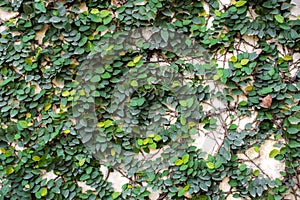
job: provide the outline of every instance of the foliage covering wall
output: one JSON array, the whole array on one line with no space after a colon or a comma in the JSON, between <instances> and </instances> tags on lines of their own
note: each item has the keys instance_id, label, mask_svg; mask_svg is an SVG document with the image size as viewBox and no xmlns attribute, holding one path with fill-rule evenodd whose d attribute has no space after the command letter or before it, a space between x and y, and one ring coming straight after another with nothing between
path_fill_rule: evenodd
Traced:
<instances>
[{"instance_id":1,"label":"foliage covering wall","mask_svg":"<svg viewBox=\"0 0 300 200\"><path fill-rule=\"evenodd\" d=\"M230 5L222 5L217 1L138 0L134 1L69 0L61 1L24 0L14 1L2 0L0 4L2 10L18 12L18 16L1 22L0 53L0 161L0 177L1 183L0 198L5 199L149 199L150 189L160 191L160 199L224 199L230 194L239 197L254 199L283 199L286 194L291 194L296 199L300 198L295 190L299 190L300 124L300 85L299 60L293 60L293 55L300 50L300 18L290 16L291 1L275 0L232 1ZM104 41L120 31L149 26L155 26L177 31L196 41L207 50L215 66L219 56L223 56L229 67L219 66L213 80L223 85L222 100L226 106L225 112L238 117L250 116L256 113L256 120L241 130L233 121L224 123L225 131L223 141L215 155L204 156L202 150L190 146L184 155L177 157L169 168L162 171L146 171L137 173L138 169L133 167L130 175L125 169L124 174L130 179L130 183L123 186L123 192L115 192L99 169L100 164L83 144L75 127L72 110L72 101L76 94L76 84L75 79L80 63ZM197 74L192 66L180 61L175 52L149 50L146 45L139 49L127 52L111 66L98 74L101 87L95 95L100 122L111 122L107 110L114 84L128 68L143 64L153 54L176 66L180 74L193 73L192 87L196 88L199 102L218 97L218 93L212 93L209 86L201 86L201 74ZM250 169L236 155L252 147L258 151L261 145L268 139L278 141L279 150L272 150L269 156L282 162L286 167L281 173L282 179L271 179L263 171ZM158 133L156 138L143 138L139 141L129 137L124 133L119 133L108 124L101 126L107 134L109 140L136 151L159 148L172 139L172 132ZM207 130L214 130L216 121L214 115L209 115L200 109L202 122ZM258 51L248 52L239 48L241 43L247 42L246 36L254 39L256 44L248 44ZM230 191L225 192L220 189L220 184L225 177L229 178ZM137 98L146 98L152 89L143 88L136 94ZM83 181L95 189L83 193L78 183ZM147 110L147 100L139 105L130 105L143 113ZM50 181L42 177L43 174L51 171L58 176ZM181 128L183 124L179 116L175 126ZM165 102L164 96L157 94L154 98ZM234 99L244 96L245 100L234 103ZM212 26L208 27L208 18L213 19ZM205 12L204 4L209 6L209 13ZM38 34L42 34L42 39L38 40ZM157 86L158 92L164 89ZM140 60L134 60L138 55ZM127 64L133 61L133 66Z\"/></svg>"}]
</instances>

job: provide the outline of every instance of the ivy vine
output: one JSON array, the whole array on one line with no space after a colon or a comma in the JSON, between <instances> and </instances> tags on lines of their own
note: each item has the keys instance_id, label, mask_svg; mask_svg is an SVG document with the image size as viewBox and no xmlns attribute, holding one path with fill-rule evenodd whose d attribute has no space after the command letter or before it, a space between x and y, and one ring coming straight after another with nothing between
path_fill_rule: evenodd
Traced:
<instances>
[{"instance_id":1,"label":"ivy vine","mask_svg":"<svg viewBox=\"0 0 300 200\"><path fill-rule=\"evenodd\" d=\"M159 191L159 199L225 199L230 196L248 199L300 199L299 165L300 151L300 63L299 59L300 37L300 17L291 15L292 1L274 0L233 0L228 4L213 0L198 1L158 0L114 1L92 0L87 1L75 0L56 1L28 0L11 1L2 0L0 4L2 12L15 13L12 18L0 19L0 58L0 199L149 199L152 191ZM137 43L138 48L125 52L109 65L103 66L91 76L91 82L97 83L94 93L90 94L95 100L98 127L104 135L94 140L103 146L104 142L110 142L135 153L148 153L152 150L158 150L176 140L176 135L189 129L196 135L193 125L186 123L182 114L186 107L191 107L199 113L199 120L205 131L218 133L220 140L214 153L207 153L202 149L192 145L190 139L180 147L184 150L165 158L171 163L165 168L161 166L141 168L129 158L118 157L118 148L110 152L117 162L124 161L124 167L117 167L108 163L101 163L85 144L92 138L82 140L80 128L87 128L85 123L79 128L74 117L74 101L80 97L89 102L87 91L79 90L76 77L80 72L80 65L91 55L101 52L105 42L117 36L120 32L133 30L142 27L160 27L161 44L170 37L168 31L178 32L188 38L182 46L190 46L194 41L206 50L210 62L201 66L201 70L178 53L177 49L164 50L152 48L148 43ZM196 102L181 101L173 104L175 122L166 125L168 129L150 135L133 137L125 131L119 129L109 110L115 86L126 72L151 62L153 57L167 64L181 76L186 78L196 97ZM137 116L139 125L148 124L147 115L152 105L165 112L173 94L162 84L140 86L133 79L131 85L138 88L131 97L128 110ZM270 149L269 157L281 162L285 167L280 173L282 178L273 178L247 155L249 148L258 153L266 141L275 141L274 149ZM117 171L129 180L120 191L115 191L105 174L100 171L100 166L106 166L110 172ZM220 101L225 107L213 109L212 99ZM252 122L242 126L237 122L245 118L255 118ZM226 192L221 186L226 179L230 189ZM208 78L221 88L215 88L206 82ZM88 191L82 191L82 182L91 187ZM54 179L44 178L47 173L54 173ZM205 110L205 104L210 106L210 111ZM159 66L154 62L149 67ZM214 76L207 77L208 72ZM242 160L241 154L247 157Z\"/></svg>"}]
</instances>

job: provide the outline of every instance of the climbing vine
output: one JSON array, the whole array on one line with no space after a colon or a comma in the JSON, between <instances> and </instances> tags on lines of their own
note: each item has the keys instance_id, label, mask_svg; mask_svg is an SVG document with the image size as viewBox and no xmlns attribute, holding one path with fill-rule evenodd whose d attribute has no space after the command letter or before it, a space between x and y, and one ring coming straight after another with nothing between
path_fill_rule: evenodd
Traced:
<instances>
[{"instance_id":1,"label":"climbing vine","mask_svg":"<svg viewBox=\"0 0 300 200\"><path fill-rule=\"evenodd\" d=\"M300 117L300 63L299 59L300 43L300 17L290 14L293 6L290 1L276 0L260 1L232 0L228 5L215 0L196 1L160 0L113 1L91 0L87 1L75 0L56 1L28 0L11 1L1 0L1 11L10 13L12 17L4 16L0 21L0 163L0 199L149 199L152 192L158 191L158 199L225 199L230 196L248 199L299 199ZM128 103L128 110L136 119L140 127L149 125L150 108L154 108L171 117L163 122L167 128L146 136L137 134L133 136L119 127L117 120L112 117L110 108L111 102L125 94L127 90L121 88L117 97L113 94L115 87L122 80L122 76L132 69L140 70L145 65L154 70L161 67L163 63L185 80L181 84L189 86L196 98L176 99L171 86L162 84L140 84L139 80L151 75L137 71L130 79L130 87L136 88ZM89 88L79 88L77 78L82 72L81 64L93 55L109 51L115 47L105 46L106 42L117 37L122 32L145 27L159 27L155 43L166 46L174 31L187 37L183 41L171 40L173 49L152 48L151 43L137 41L138 48L119 52L121 56L94 71L88 79L94 84ZM121 157L120 148L138 154L146 155L153 151L162 149L168 146L182 150L163 158L169 161L168 167L154 166L141 168L131 155ZM101 135L86 134L82 139L82 131L87 129L89 122L78 123L75 118L82 110L73 109L78 99L84 102L90 102L91 97L94 101L97 123L96 129L101 130ZM268 151L269 159L277 160L284 166L279 177L273 177L249 155L249 151L260 154L263 145L269 141L275 146ZM179 54L181 47L189 47L195 43L199 44L208 57L208 61L201 65L190 62L188 58ZM216 142L216 147L211 153L192 144L194 140L201 131ZM121 191L115 191L108 179L109 173L117 171L129 180L123 186ZM115 160L105 163L85 144L96 143L93 151L108 152ZM198 113L199 126L185 119ZM100 170L101 165L108 168L108 174L103 174ZM88 191L83 190L82 183L90 187ZM216 107L214 102L219 102L223 107ZM175 144L179 137L183 145ZM229 186L227 190L221 186L225 183ZM50 172L55 178L46 178ZM114 144L112 149L107 143ZM122 162L123 166L114 164ZM245 118L247 123L241 123Z\"/></svg>"}]
</instances>

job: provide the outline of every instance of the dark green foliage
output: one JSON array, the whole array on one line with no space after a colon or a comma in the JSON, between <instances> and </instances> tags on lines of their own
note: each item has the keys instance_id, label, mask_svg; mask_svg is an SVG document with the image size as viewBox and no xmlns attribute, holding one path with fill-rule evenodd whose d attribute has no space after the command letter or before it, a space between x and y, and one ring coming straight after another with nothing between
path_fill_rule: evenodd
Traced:
<instances>
[{"instance_id":1,"label":"dark green foliage","mask_svg":"<svg viewBox=\"0 0 300 200\"><path fill-rule=\"evenodd\" d=\"M149 199L150 189L161 191L160 199L225 199L228 194L222 191L219 186L225 177L229 177L229 185L236 190L229 191L237 197L247 197L253 199L282 199L285 193L293 193L293 187L299 183L300 133L300 81L299 60L293 60L293 54L300 51L300 19L289 18L292 5L288 1L276 0L236 1L235 5L225 6L222 11L218 2L213 0L207 0L211 13L205 13L203 2L199 1L160 0L134 1L129 0L122 4L111 4L110 1L92 0L86 1L87 11L79 11L79 7L84 1L78 0L55 1L29 0L8 1L2 0L0 5L4 10L20 12L15 18L0 23L6 28L1 32L0 45L0 199ZM208 52L211 66L215 67L217 55L233 54L228 63L228 68L219 67L213 79L225 87L221 92L212 91L211 87L204 85L203 77L209 69L197 70L193 64L185 62L174 48L174 52L154 49L147 43L137 43L138 49L128 51L108 65L100 67L90 78L96 89L91 95L95 100L99 127L105 134L97 137L97 142L104 144L108 141L134 153L163 147L176 139L176 135L190 128L186 124L184 112L187 107L195 108L205 129L215 131L217 118L205 112L190 99L178 101L176 123L166 130L147 137L134 137L119 129L111 118L108 108L114 96L112 94L114 87L129 69L141 66L154 54L168 62L180 75L193 74L190 85L200 102L218 97L237 117L250 116L257 111L255 126L247 124L244 130L240 130L235 123L225 125L225 135L216 155L207 155L201 150L189 145L189 135L183 135L184 141L182 145L183 152L167 157L171 164L168 168L159 171L151 168L140 170L138 165L129 165L131 157L124 158L116 157L116 162L121 160L126 163L124 169L131 182L123 186L121 193L114 192L110 182L106 181L99 169L100 163L84 144L94 139L92 135L87 134L83 140L75 124L72 104L79 95L88 102L89 98L78 91L76 77L80 71L79 65L90 55L100 51L100 47L108 40L116 36L119 31L152 26L161 27L159 44L163 44L171 37L168 31L175 31L186 35L188 39L178 46L190 46L193 40L197 42ZM269 156L286 164L286 170L282 172L283 180L273 180L262 172L248 168L236 155L252 147L257 148L272 137L285 141L278 144L281 149L271 151ZM151 106L160 105L159 109L164 111L169 98L175 97L166 86L161 84L140 86L138 82L131 81L131 85L138 88L133 95L128 110L136 116L141 126L148 124L147 115ZM244 36L253 36L257 41L253 48L262 52L244 52L239 50L237 43L245 42ZM83 193L77 182L84 181L96 190ZM268 95L272 98L272 104L268 107L261 107L261 99ZM42 179L43 173L51 171L58 176L53 180ZM233 99L243 95L248 99L233 106L229 106ZM46 31L40 43L36 39L37 34ZM211 28L207 27L208 17L214 17ZM250 10L257 15L254 19L246 14ZM287 50L283 56L280 50L280 46ZM112 154L118 154L119 149L113 149ZM20 147L24 150L17 150L16 146ZM110 166L110 170L117 170Z\"/></svg>"}]
</instances>

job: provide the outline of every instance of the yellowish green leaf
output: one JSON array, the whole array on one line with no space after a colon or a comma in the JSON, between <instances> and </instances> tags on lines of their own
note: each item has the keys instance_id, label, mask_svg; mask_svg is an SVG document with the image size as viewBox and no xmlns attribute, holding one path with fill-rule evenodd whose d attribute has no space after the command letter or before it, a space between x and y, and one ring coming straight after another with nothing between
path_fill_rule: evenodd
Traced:
<instances>
[{"instance_id":1,"label":"yellowish green leaf","mask_svg":"<svg viewBox=\"0 0 300 200\"><path fill-rule=\"evenodd\" d=\"M249 92L250 91L254 90L254 87L252 86L246 86L245 89L245 91Z\"/></svg>"},{"instance_id":2,"label":"yellowish green leaf","mask_svg":"<svg viewBox=\"0 0 300 200\"><path fill-rule=\"evenodd\" d=\"M62 91L62 96L65 97L69 96L70 94L70 92L68 91L64 91L63 93Z\"/></svg>"},{"instance_id":3,"label":"yellowish green leaf","mask_svg":"<svg viewBox=\"0 0 300 200\"><path fill-rule=\"evenodd\" d=\"M66 130L64 130L63 133L65 134L69 134L70 132L70 130L68 129Z\"/></svg>"},{"instance_id":4,"label":"yellowish green leaf","mask_svg":"<svg viewBox=\"0 0 300 200\"><path fill-rule=\"evenodd\" d=\"M175 161L175 165L178 166L182 165L183 164L183 160L179 159Z\"/></svg>"},{"instance_id":5,"label":"yellowish green leaf","mask_svg":"<svg viewBox=\"0 0 300 200\"><path fill-rule=\"evenodd\" d=\"M99 12L100 11L96 8L93 8L90 13L93 14L98 14Z\"/></svg>"},{"instance_id":6,"label":"yellowish green leaf","mask_svg":"<svg viewBox=\"0 0 300 200\"><path fill-rule=\"evenodd\" d=\"M215 167L214 163L210 162L207 162L206 165L209 169L214 169Z\"/></svg>"},{"instance_id":7,"label":"yellowish green leaf","mask_svg":"<svg viewBox=\"0 0 300 200\"><path fill-rule=\"evenodd\" d=\"M121 193L119 192L114 192L112 195L112 199L117 199L119 197Z\"/></svg>"},{"instance_id":8,"label":"yellowish green leaf","mask_svg":"<svg viewBox=\"0 0 300 200\"><path fill-rule=\"evenodd\" d=\"M235 66L233 67L238 68L242 68L242 67L241 63L237 63L233 65Z\"/></svg>"},{"instance_id":9,"label":"yellowish green leaf","mask_svg":"<svg viewBox=\"0 0 300 200\"><path fill-rule=\"evenodd\" d=\"M81 89L79 93L80 95L81 96L85 96L85 92L82 88L82 91Z\"/></svg>"},{"instance_id":10,"label":"yellowish green leaf","mask_svg":"<svg viewBox=\"0 0 300 200\"><path fill-rule=\"evenodd\" d=\"M190 187L190 185L188 184L184 187L184 191L188 191Z\"/></svg>"},{"instance_id":11,"label":"yellowish green leaf","mask_svg":"<svg viewBox=\"0 0 300 200\"><path fill-rule=\"evenodd\" d=\"M38 156L34 156L33 155L32 160L37 162L41 160L42 159Z\"/></svg>"},{"instance_id":12,"label":"yellowish green leaf","mask_svg":"<svg viewBox=\"0 0 300 200\"><path fill-rule=\"evenodd\" d=\"M240 63L242 64L240 65L247 65L249 61L249 59L242 59Z\"/></svg>"},{"instance_id":13,"label":"yellowish green leaf","mask_svg":"<svg viewBox=\"0 0 300 200\"><path fill-rule=\"evenodd\" d=\"M133 61L135 64L139 62L142 57L143 56L138 56L134 58Z\"/></svg>"},{"instance_id":14,"label":"yellowish green leaf","mask_svg":"<svg viewBox=\"0 0 300 200\"><path fill-rule=\"evenodd\" d=\"M52 104L50 103L46 103L44 106L44 111L48 111L52 106Z\"/></svg>"},{"instance_id":15,"label":"yellowish green leaf","mask_svg":"<svg viewBox=\"0 0 300 200\"><path fill-rule=\"evenodd\" d=\"M277 22L282 23L284 22L284 17L279 14L278 14L274 16Z\"/></svg>"},{"instance_id":16,"label":"yellowish green leaf","mask_svg":"<svg viewBox=\"0 0 300 200\"><path fill-rule=\"evenodd\" d=\"M149 138L147 138L143 140L143 144L145 145L149 143L150 139L149 141Z\"/></svg>"},{"instance_id":17,"label":"yellowish green leaf","mask_svg":"<svg viewBox=\"0 0 300 200\"><path fill-rule=\"evenodd\" d=\"M218 10L215 10L215 15L219 17L220 17L222 13Z\"/></svg>"},{"instance_id":18,"label":"yellowish green leaf","mask_svg":"<svg viewBox=\"0 0 300 200\"><path fill-rule=\"evenodd\" d=\"M10 167L6 169L6 175L9 175L13 173L14 171L15 170L11 167Z\"/></svg>"},{"instance_id":19,"label":"yellowish green leaf","mask_svg":"<svg viewBox=\"0 0 300 200\"><path fill-rule=\"evenodd\" d=\"M237 57L236 56L232 56L229 61L233 62L237 62Z\"/></svg>"},{"instance_id":20,"label":"yellowish green leaf","mask_svg":"<svg viewBox=\"0 0 300 200\"><path fill-rule=\"evenodd\" d=\"M85 158L83 158L79 160L78 165L79 167L80 165L80 167L84 165L85 161Z\"/></svg>"},{"instance_id":21,"label":"yellowish green leaf","mask_svg":"<svg viewBox=\"0 0 300 200\"><path fill-rule=\"evenodd\" d=\"M26 113L26 117L27 119L31 117L32 116L31 113Z\"/></svg>"},{"instance_id":22,"label":"yellowish green leaf","mask_svg":"<svg viewBox=\"0 0 300 200\"><path fill-rule=\"evenodd\" d=\"M47 195L47 188L45 187L41 189L41 193L40 193L42 197Z\"/></svg>"},{"instance_id":23,"label":"yellowish green leaf","mask_svg":"<svg viewBox=\"0 0 300 200\"><path fill-rule=\"evenodd\" d=\"M213 81L214 79L215 81L220 79L220 75L214 75L213 77Z\"/></svg>"},{"instance_id":24,"label":"yellowish green leaf","mask_svg":"<svg viewBox=\"0 0 300 200\"><path fill-rule=\"evenodd\" d=\"M292 59L293 58L289 55L285 55L283 58L283 60L287 61L291 61Z\"/></svg>"},{"instance_id":25,"label":"yellowish green leaf","mask_svg":"<svg viewBox=\"0 0 300 200\"><path fill-rule=\"evenodd\" d=\"M186 164L189 160L189 154L185 154L182 158L183 163Z\"/></svg>"},{"instance_id":26,"label":"yellowish green leaf","mask_svg":"<svg viewBox=\"0 0 300 200\"><path fill-rule=\"evenodd\" d=\"M25 63L31 65L33 64L33 62L31 58L25 58Z\"/></svg>"},{"instance_id":27,"label":"yellowish green leaf","mask_svg":"<svg viewBox=\"0 0 300 200\"><path fill-rule=\"evenodd\" d=\"M257 169L253 171L253 175L256 176L258 176L260 172L258 169Z\"/></svg>"},{"instance_id":28,"label":"yellowish green leaf","mask_svg":"<svg viewBox=\"0 0 300 200\"><path fill-rule=\"evenodd\" d=\"M130 67L136 66L134 65L136 64L132 61L131 61L126 65Z\"/></svg>"},{"instance_id":29,"label":"yellowish green leaf","mask_svg":"<svg viewBox=\"0 0 300 200\"><path fill-rule=\"evenodd\" d=\"M160 135L157 135L152 139L157 142L161 140L162 139Z\"/></svg>"},{"instance_id":30,"label":"yellowish green leaf","mask_svg":"<svg viewBox=\"0 0 300 200\"><path fill-rule=\"evenodd\" d=\"M240 7L246 4L248 2L244 0L240 0L236 2L235 5L236 7Z\"/></svg>"},{"instance_id":31,"label":"yellowish green leaf","mask_svg":"<svg viewBox=\"0 0 300 200\"><path fill-rule=\"evenodd\" d=\"M115 149L111 149L111 155L114 156L116 155L116 153Z\"/></svg>"},{"instance_id":32,"label":"yellowish green leaf","mask_svg":"<svg viewBox=\"0 0 300 200\"><path fill-rule=\"evenodd\" d=\"M103 18L107 17L110 13L110 11L108 10L101 10L100 13L100 17Z\"/></svg>"},{"instance_id":33,"label":"yellowish green leaf","mask_svg":"<svg viewBox=\"0 0 300 200\"><path fill-rule=\"evenodd\" d=\"M130 84L132 85L130 86L137 87L138 86L138 82L136 80L132 80Z\"/></svg>"},{"instance_id":34,"label":"yellowish green leaf","mask_svg":"<svg viewBox=\"0 0 300 200\"><path fill-rule=\"evenodd\" d=\"M279 154L279 150L277 149L273 149L269 154L270 159L271 158L275 158L274 157Z\"/></svg>"}]
</instances>

